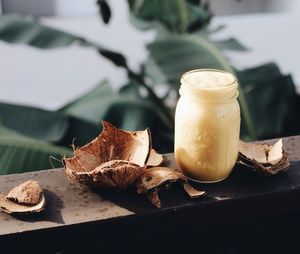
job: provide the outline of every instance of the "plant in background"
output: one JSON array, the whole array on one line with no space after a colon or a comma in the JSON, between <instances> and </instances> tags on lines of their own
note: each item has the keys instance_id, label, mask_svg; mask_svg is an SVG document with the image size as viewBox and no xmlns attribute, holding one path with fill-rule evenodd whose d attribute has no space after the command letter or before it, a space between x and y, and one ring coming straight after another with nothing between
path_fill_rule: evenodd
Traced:
<instances>
[{"instance_id":1,"label":"plant in background","mask_svg":"<svg viewBox=\"0 0 300 254\"><path fill-rule=\"evenodd\" d=\"M161 152L171 152L173 148L173 126L174 110L178 95L180 76L187 70L198 68L216 68L235 73L238 77L240 85L239 98L242 114L242 137L249 140L296 134L300 132L300 120L298 114L294 112L300 104L299 97L296 93L291 77L287 75L282 75L276 64L272 63L245 70L240 70L232 65L221 51L225 49L242 51L246 49L234 39L219 41L212 41L211 36L223 27L212 29L209 24L212 17L206 4L191 0L128 0L132 24L140 30L153 29L158 33L155 40L148 45L149 56L138 72L133 71L122 54L114 52L103 46L72 34L47 27L28 17L12 16L0 16L0 39L10 43L22 43L41 49L50 49L69 46L74 43L84 47L92 47L118 67L126 69L129 81L117 92L113 92L109 84L103 81L91 92L66 105L58 111L52 112L30 107L0 103L0 173L11 173L50 167L49 156L59 157L70 154L69 145L75 140L76 145L83 145L98 134L100 120L106 120L123 129L134 130L150 127L153 136L154 146ZM97 0L104 23L109 23L111 13L108 3L103 0ZM168 91L162 96L155 93L155 86L165 85Z\"/></svg>"}]
</instances>

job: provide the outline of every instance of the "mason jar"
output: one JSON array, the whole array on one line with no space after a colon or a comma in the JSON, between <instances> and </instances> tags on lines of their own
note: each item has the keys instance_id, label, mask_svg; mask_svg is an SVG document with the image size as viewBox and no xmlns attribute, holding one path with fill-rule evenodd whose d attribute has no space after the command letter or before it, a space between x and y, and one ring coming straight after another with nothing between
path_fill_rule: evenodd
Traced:
<instances>
[{"instance_id":1,"label":"mason jar","mask_svg":"<svg viewBox=\"0 0 300 254\"><path fill-rule=\"evenodd\" d=\"M237 100L238 94L238 84L234 75L225 71L210 69L198 69L184 73L181 79L180 98L176 106L175 121L175 143L174 152L176 162L185 175L193 180L201 182L217 182L226 178L231 172L236 162L238 154L238 148L240 128L240 108Z\"/></svg>"}]
</instances>

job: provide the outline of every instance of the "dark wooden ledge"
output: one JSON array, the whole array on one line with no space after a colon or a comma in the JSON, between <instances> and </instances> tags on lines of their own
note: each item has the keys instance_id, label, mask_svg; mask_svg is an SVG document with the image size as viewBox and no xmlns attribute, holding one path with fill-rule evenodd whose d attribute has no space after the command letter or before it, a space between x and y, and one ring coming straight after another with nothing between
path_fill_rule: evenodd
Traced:
<instances>
[{"instance_id":1,"label":"dark wooden ledge","mask_svg":"<svg viewBox=\"0 0 300 254\"><path fill-rule=\"evenodd\" d=\"M246 254L256 251L256 243L260 243L260 250L267 250L278 245L275 249L290 245L293 237L289 230L300 225L300 136L284 138L284 144L291 162L290 170L276 176L270 177L259 176L242 168L236 167L231 176L223 182L212 184L193 184L196 189L208 191L206 196L195 200L190 200L179 186L175 185L166 191L161 192L162 209L155 209L144 196L136 194L134 190L129 190L117 192L104 190L92 191L69 182L66 177L63 169L55 169L19 174L0 176L0 192L6 193L14 186L29 179L37 180L45 192L47 203L46 210L40 214L14 217L0 212L0 253L5 250L11 253L15 251L49 253L59 252L68 253L97 250L106 250L117 251L134 250L149 251L164 250L176 252L193 248L226 253L236 253L231 251L241 251ZM175 167L172 155L168 155L170 165Z\"/></svg>"}]
</instances>

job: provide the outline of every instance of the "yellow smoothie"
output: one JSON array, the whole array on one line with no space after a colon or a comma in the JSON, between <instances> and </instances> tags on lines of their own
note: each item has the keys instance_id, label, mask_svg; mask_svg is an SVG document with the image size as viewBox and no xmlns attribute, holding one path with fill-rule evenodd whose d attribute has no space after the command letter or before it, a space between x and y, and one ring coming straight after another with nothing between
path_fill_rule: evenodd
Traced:
<instances>
[{"instance_id":1,"label":"yellow smoothie","mask_svg":"<svg viewBox=\"0 0 300 254\"><path fill-rule=\"evenodd\" d=\"M237 90L238 85L235 76L226 72L215 70L195 70L186 73L182 76L180 92L181 96L177 104L175 118L175 146L174 150L176 162L186 175L195 181L206 182L215 182L226 178L232 170L235 164L238 153L238 146L240 127L240 109L237 100L238 93Z\"/></svg>"}]
</instances>

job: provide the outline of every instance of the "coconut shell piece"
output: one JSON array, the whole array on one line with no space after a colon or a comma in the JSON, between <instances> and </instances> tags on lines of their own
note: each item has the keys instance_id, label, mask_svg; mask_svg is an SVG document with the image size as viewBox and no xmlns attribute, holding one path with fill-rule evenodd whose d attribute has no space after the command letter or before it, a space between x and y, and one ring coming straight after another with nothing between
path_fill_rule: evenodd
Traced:
<instances>
[{"instance_id":1,"label":"coconut shell piece","mask_svg":"<svg viewBox=\"0 0 300 254\"><path fill-rule=\"evenodd\" d=\"M267 155L268 155L268 163L272 165L275 165L279 163L282 159L284 155L282 139L279 139L274 145L269 147L270 148Z\"/></svg>"},{"instance_id":2,"label":"coconut shell piece","mask_svg":"<svg viewBox=\"0 0 300 254\"><path fill-rule=\"evenodd\" d=\"M36 181L32 181L30 180L19 185L15 187L6 195L0 193L0 210L1 210L7 213L36 213L41 211L45 208L46 201L42 190Z\"/></svg>"},{"instance_id":3,"label":"coconut shell piece","mask_svg":"<svg viewBox=\"0 0 300 254\"><path fill-rule=\"evenodd\" d=\"M7 198L8 199L15 202L16 203L26 205L35 205L39 203L41 198L42 192L43 192L39 185L36 181L29 180L15 187L8 193Z\"/></svg>"},{"instance_id":4,"label":"coconut shell piece","mask_svg":"<svg viewBox=\"0 0 300 254\"><path fill-rule=\"evenodd\" d=\"M72 179L80 183L90 186L106 188L125 188L133 184L143 172L143 170L146 166L151 150L151 136L149 128L143 131L126 131L118 129L108 122L102 121L103 129L102 133L88 144L74 151L74 156L71 158L64 158L63 162L65 166L67 175Z\"/></svg>"},{"instance_id":5,"label":"coconut shell piece","mask_svg":"<svg viewBox=\"0 0 300 254\"><path fill-rule=\"evenodd\" d=\"M188 194L190 197L190 198L194 199L199 197L205 194L205 191L199 191L193 188L190 184L184 183L183 185L184 189Z\"/></svg>"},{"instance_id":6,"label":"coconut shell piece","mask_svg":"<svg viewBox=\"0 0 300 254\"><path fill-rule=\"evenodd\" d=\"M40 212L45 209L44 208L46 203L44 195L41 196L41 199L39 203L35 205L31 206L21 205L7 199L5 195L1 194L0 195L0 210L2 210L2 211L10 214L15 213L23 214L32 213L36 213Z\"/></svg>"},{"instance_id":7,"label":"coconut shell piece","mask_svg":"<svg viewBox=\"0 0 300 254\"><path fill-rule=\"evenodd\" d=\"M101 165L91 172L90 174L96 187L97 186L108 188L125 188L133 184L136 180L141 174L144 168L138 165L121 160L113 160L105 163Z\"/></svg>"},{"instance_id":8,"label":"coconut shell piece","mask_svg":"<svg viewBox=\"0 0 300 254\"><path fill-rule=\"evenodd\" d=\"M163 155L162 155L158 153L157 153L155 149L151 149L149 158L147 162L147 167L155 167L159 166L163 163L164 159Z\"/></svg>"},{"instance_id":9,"label":"coconut shell piece","mask_svg":"<svg viewBox=\"0 0 300 254\"><path fill-rule=\"evenodd\" d=\"M290 164L287 156L283 148L282 138L275 143L275 144L271 145L260 143L246 143L240 140L239 147L239 154L237 162L239 164L245 166L253 171L266 175L274 175L280 172L288 170Z\"/></svg>"},{"instance_id":10,"label":"coconut shell piece","mask_svg":"<svg viewBox=\"0 0 300 254\"><path fill-rule=\"evenodd\" d=\"M158 195L158 191L155 189L153 190L152 190L146 193L146 195L150 201L155 207L160 208L161 208L161 202Z\"/></svg>"},{"instance_id":11,"label":"coconut shell piece","mask_svg":"<svg viewBox=\"0 0 300 254\"><path fill-rule=\"evenodd\" d=\"M184 189L189 195L192 199L200 196L204 194L204 191L198 191L188 184L188 178L182 174L181 170L177 169L173 169L165 167L153 167L145 170L141 177L137 180L136 184L136 188L138 193L145 193L152 204L158 208L162 207L158 195L158 191L163 188L169 188L172 183L179 181L183 182Z\"/></svg>"},{"instance_id":12,"label":"coconut shell piece","mask_svg":"<svg viewBox=\"0 0 300 254\"><path fill-rule=\"evenodd\" d=\"M267 153L269 148L268 146L264 144L248 143L241 141L239 143L239 152L244 156L250 160L254 160L260 163L268 163L267 158Z\"/></svg>"}]
</instances>

